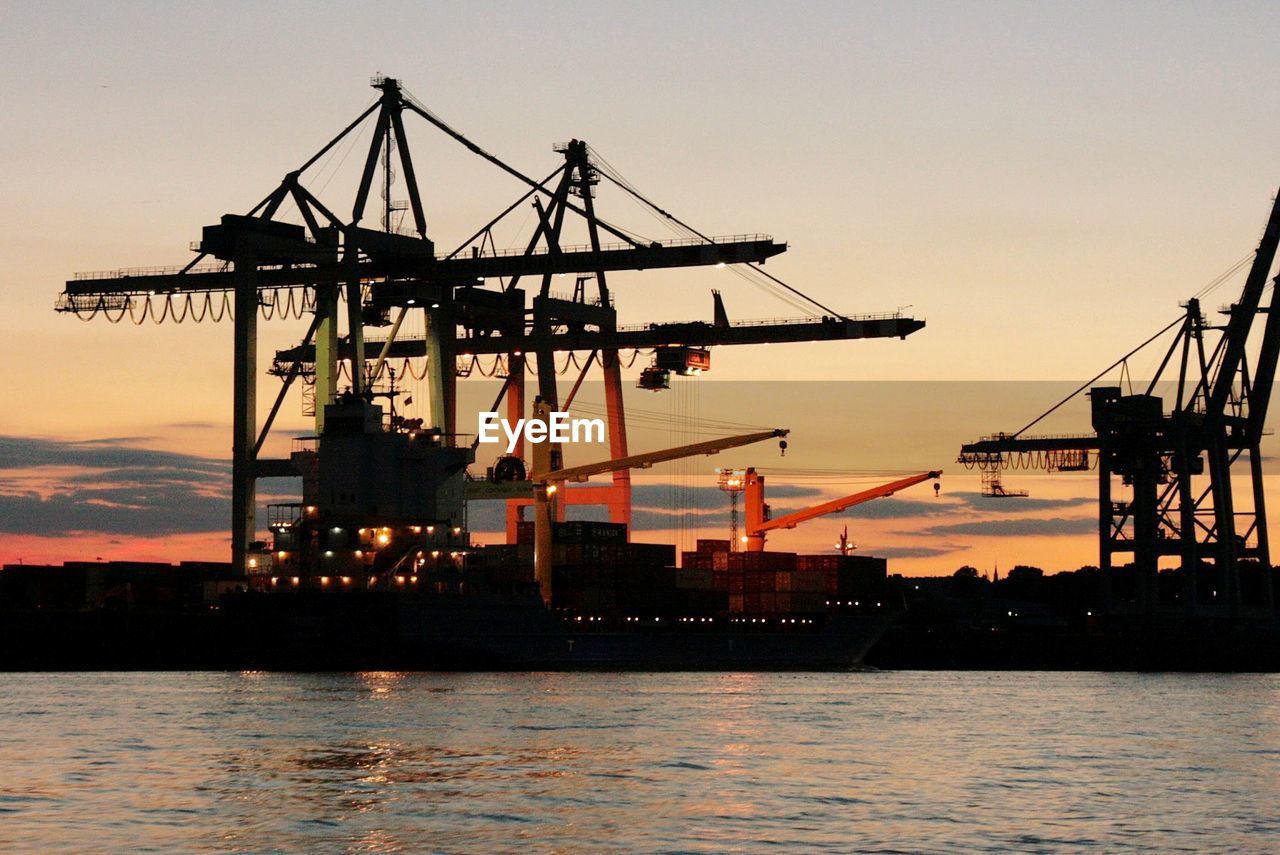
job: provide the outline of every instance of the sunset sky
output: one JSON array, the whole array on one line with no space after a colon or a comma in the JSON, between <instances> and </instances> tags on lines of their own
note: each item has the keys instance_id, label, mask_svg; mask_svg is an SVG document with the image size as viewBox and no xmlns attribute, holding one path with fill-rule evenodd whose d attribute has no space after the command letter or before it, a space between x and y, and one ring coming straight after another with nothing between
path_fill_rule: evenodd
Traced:
<instances>
[{"instance_id":1,"label":"sunset sky","mask_svg":"<svg viewBox=\"0 0 1280 855\"><path fill-rule=\"evenodd\" d=\"M0 4L4 132L0 137L0 331L12 390L0 421L0 563L109 558L227 559L231 376L231 324L87 324L52 310L63 283L78 271L186 263L201 228L225 213L246 211L376 98L369 77L392 75L433 112L525 173L542 177L559 163L552 144L582 138L652 199L707 234L768 233L790 245L766 269L846 314L902 310L929 323L910 339L716 349L705 388L655 395L629 390L630 403L679 421L697 417L793 429L786 461L765 445L654 472L636 494L646 538L670 537L671 503L661 483L679 480L711 537L727 516L712 470L728 465L845 471L845 478L779 474L768 479L775 506L794 508L867 486L885 473L946 468L941 497L926 486L770 540L776 548L827 550L845 523L863 551L892 557L894 571L929 574L1030 562L1060 570L1095 561L1090 477L1021 475L1031 499L993 504L978 497L978 478L952 463L960 442L1020 426L1177 315L1183 301L1254 249L1280 176L1280 122L1267 88L1280 69L1276 4L755 3L294 4ZM415 118L408 125L432 239L448 250L521 195L524 188ZM696 269L611 276L622 323L711 318L711 288L721 289L731 318L794 316L795 311L726 271ZM348 211L368 129L350 151L320 163L309 187L338 212ZM607 185L596 202L601 215L657 240L672 234ZM261 362L305 332L299 321L262 323ZM295 397L284 408L273 453L310 428ZM1084 431L1083 405L1060 416L1045 431ZM1205 298L1210 310L1235 298L1243 273ZM636 430L635 450L671 445L667 433ZM529 220L519 213L499 239L514 245ZM1133 376L1148 377L1159 355L1135 358ZM263 412L277 381L259 380ZM283 496L284 482L259 491Z\"/></svg>"}]
</instances>

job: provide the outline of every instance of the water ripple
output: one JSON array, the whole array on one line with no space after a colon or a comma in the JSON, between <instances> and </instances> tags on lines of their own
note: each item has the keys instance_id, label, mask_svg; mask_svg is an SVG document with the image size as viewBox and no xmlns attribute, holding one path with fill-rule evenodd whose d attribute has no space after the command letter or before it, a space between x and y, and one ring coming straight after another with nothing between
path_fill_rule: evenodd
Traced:
<instances>
[{"instance_id":1,"label":"water ripple","mask_svg":"<svg viewBox=\"0 0 1280 855\"><path fill-rule=\"evenodd\" d=\"M0 697L0 850L315 850L361 852L421 851L694 852L748 851L985 852L1280 850L1280 678L1270 676L965 673L758 674L245 674L6 674Z\"/></svg>"}]
</instances>

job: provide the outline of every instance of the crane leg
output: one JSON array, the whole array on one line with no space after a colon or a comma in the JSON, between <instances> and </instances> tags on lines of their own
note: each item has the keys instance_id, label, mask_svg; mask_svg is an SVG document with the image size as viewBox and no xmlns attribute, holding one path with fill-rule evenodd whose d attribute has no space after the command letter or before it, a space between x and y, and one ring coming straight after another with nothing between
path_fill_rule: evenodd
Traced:
<instances>
[{"instance_id":1,"label":"crane leg","mask_svg":"<svg viewBox=\"0 0 1280 855\"><path fill-rule=\"evenodd\" d=\"M248 570L248 554L256 533L255 509L256 499L254 463L256 439L256 331L258 311L258 301L255 253L242 238L238 243L234 263L234 314L232 491L232 572L243 576Z\"/></svg>"}]
</instances>

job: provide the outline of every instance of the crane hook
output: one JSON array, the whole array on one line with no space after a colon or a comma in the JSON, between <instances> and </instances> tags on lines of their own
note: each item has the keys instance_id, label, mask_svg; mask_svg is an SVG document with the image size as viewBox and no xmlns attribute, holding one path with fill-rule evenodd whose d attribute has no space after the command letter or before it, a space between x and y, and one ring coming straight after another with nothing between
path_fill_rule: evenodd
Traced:
<instances>
[{"instance_id":1,"label":"crane hook","mask_svg":"<svg viewBox=\"0 0 1280 855\"><path fill-rule=\"evenodd\" d=\"M786 440L780 440L779 442L780 456L785 457L786 449L787 451L788 444Z\"/></svg>"}]
</instances>

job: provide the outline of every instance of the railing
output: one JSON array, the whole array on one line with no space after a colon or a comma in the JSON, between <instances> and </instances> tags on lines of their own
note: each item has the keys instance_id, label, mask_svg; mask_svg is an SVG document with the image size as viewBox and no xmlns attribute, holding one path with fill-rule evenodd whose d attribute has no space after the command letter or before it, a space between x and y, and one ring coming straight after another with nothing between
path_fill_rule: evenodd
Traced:
<instances>
[{"instance_id":1,"label":"railing","mask_svg":"<svg viewBox=\"0 0 1280 855\"><path fill-rule=\"evenodd\" d=\"M892 312L841 316L843 317L825 316L813 317L809 316L735 320L731 322L730 328L744 328L772 326L803 325L826 322L840 323L846 320L860 322L890 320L915 319L900 312ZM711 326L709 321L674 321L672 322L653 322L641 324L621 325L617 327L618 331L644 331L666 327L675 327L692 325Z\"/></svg>"},{"instance_id":2,"label":"railing","mask_svg":"<svg viewBox=\"0 0 1280 855\"><path fill-rule=\"evenodd\" d=\"M292 445L291 449L293 453L314 453L318 452L319 437L312 436L310 437L295 437L292 441Z\"/></svg>"},{"instance_id":3,"label":"railing","mask_svg":"<svg viewBox=\"0 0 1280 855\"><path fill-rule=\"evenodd\" d=\"M690 246L708 246L749 242L759 242L772 241L772 235L756 233L721 236L711 236L710 241L699 238L676 239L651 242L647 244L640 240L636 243L645 248L674 248ZM539 247L529 254L526 249L516 248L492 252L480 253L471 257L486 258L519 256L528 254L539 255L548 254L549 250L545 247ZM562 254L595 252L595 248L590 245L576 245L557 248L556 252ZM634 249L635 245L620 242L601 245L599 251L603 252ZM465 258L459 254L458 258Z\"/></svg>"},{"instance_id":4,"label":"railing","mask_svg":"<svg viewBox=\"0 0 1280 855\"><path fill-rule=\"evenodd\" d=\"M75 295L61 293L55 301L55 311L118 310L127 309L131 306L132 296L127 294L109 294Z\"/></svg>"},{"instance_id":5,"label":"railing","mask_svg":"<svg viewBox=\"0 0 1280 855\"><path fill-rule=\"evenodd\" d=\"M303 503L274 503L267 506L269 527L287 527L300 519Z\"/></svg>"},{"instance_id":6,"label":"railing","mask_svg":"<svg viewBox=\"0 0 1280 855\"><path fill-rule=\"evenodd\" d=\"M125 268L113 270L78 272L73 275L73 281L116 279L166 275L176 275L184 272L185 266L160 266ZM228 262L214 265L200 265L185 271L189 274L226 272L231 269Z\"/></svg>"},{"instance_id":7,"label":"railing","mask_svg":"<svg viewBox=\"0 0 1280 855\"><path fill-rule=\"evenodd\" d=\"M210 265L200 265L188 269L184 266L167 266L139 267L74 273L71 281L113 280L157 276L171 276L183 274L195 275L212 273L229 272L231 268L229 262ZM642 247L673 248L688 246L709 246L734 243L771 241L773 236L757 233L725 236L713 236L710 242L697 238L656 241L647 244L637 241ZM479 258L512 257L526 255L547 255L550 251L545 247L538 247L531 253L519 248L477 254L470 257ZM576 245L557 248L559 254L595 252L591 245ZM599 251L604 252L635 249L635 245L624 243L602 244ZM306 263L291 264L292 269L306 269L316 266ZM283 269L283 265L260 265L259 270ZM454 260L463 259L468 256L458 255Z\"/></svg>"},{"instance_id":8,"label":"railing","mask_svg":"<svg viewBox=\"0 0 1280 855\"><path fill-rule=\"evenodd\" d=\"M1092 433L1057 434L1047 435L1026 435L1010 433L997 433L981 437L980 442L993 442L1011 440L1029 440L1033 441L1042 440L1087 439L1095 439L1097 435Z\"/></svg>"},{"instance_id":9,"label":"railing","mask_svg":"<svg viewBox=\"0 0 1280 855\"><path fill-rule=\"evenodd\" d=\"M547 297L568 302L575 302L574 295L567 292L550 291ZM604 305L598 296L585 302L585 305L599 307ZM611 294L608 301L610 306L613 306L615 302L614 296Z\"/></svg>"},{"instance_id":10,"label":"railing","mask_svg":"<svg viewBox=\"0 0 1280 855\"><path fill-rule=\"evenodd\" d=\"M198 265L189 269L184 265L126 268L111 270L80 272L73 274L72 281L113 280L129 278L139 278L157 276L195 275L232 272L232 268L229 262L214 264ZM316 268L315 264L297 263L288 267L293 270L306 270ZM260 265L257 269L261 271L280 270L286 269L284 265Z\"/></svg>"}]
</instances>

